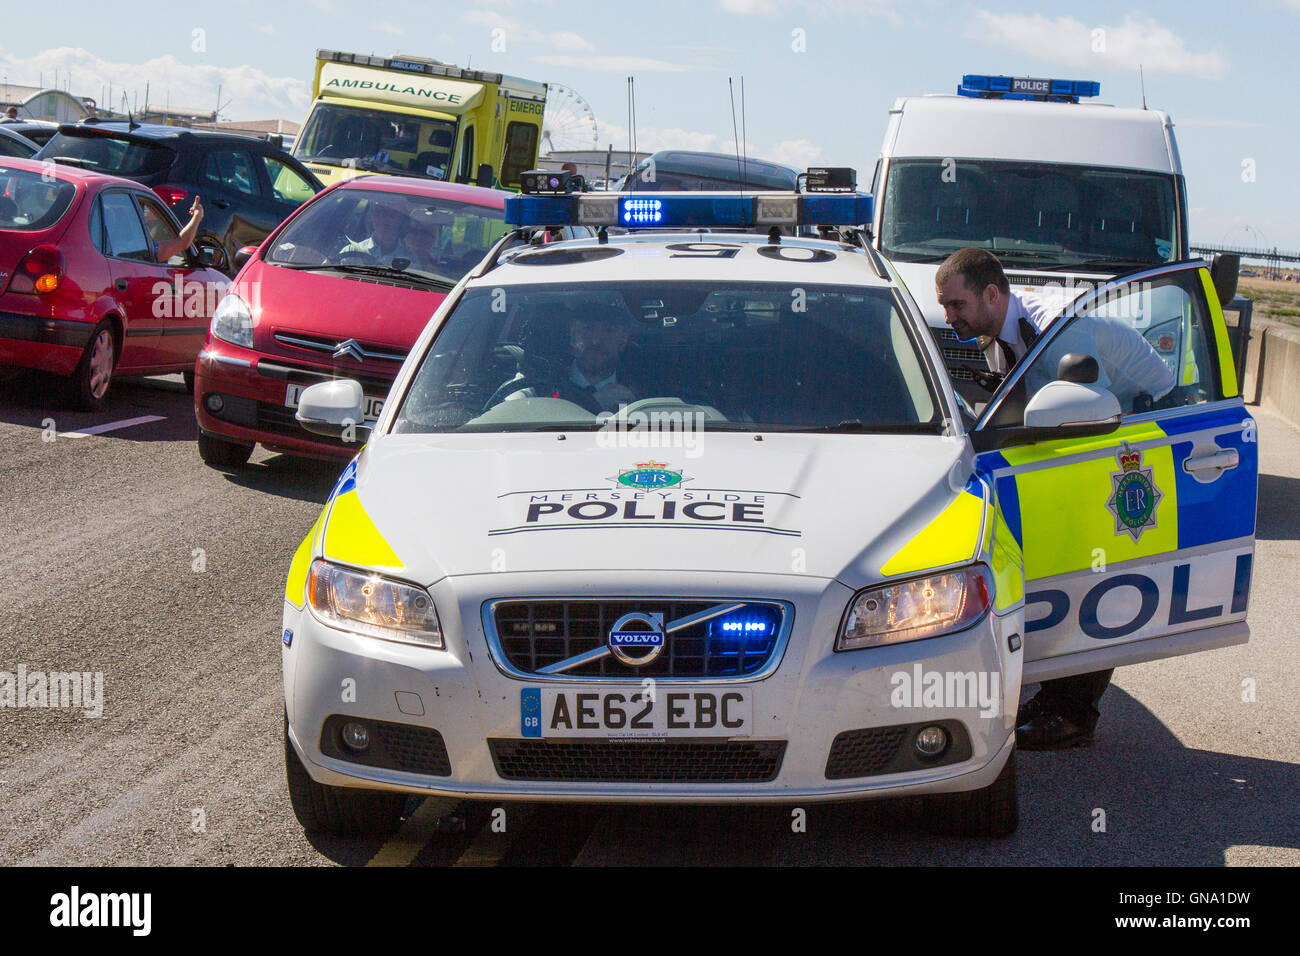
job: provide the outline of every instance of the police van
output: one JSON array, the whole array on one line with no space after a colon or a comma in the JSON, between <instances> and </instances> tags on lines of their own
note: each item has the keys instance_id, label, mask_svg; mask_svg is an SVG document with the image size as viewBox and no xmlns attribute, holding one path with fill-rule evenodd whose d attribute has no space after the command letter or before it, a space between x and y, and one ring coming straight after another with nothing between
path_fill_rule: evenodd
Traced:
<instances>
[{"instance_id":1,"label":"police van","mask_svg":"<svg viewBox=\"0 0 1300 956\"><path fill-rule=\"evenodd\" d=\"M308 831L385 832L397 826L407 794L489 799L702 803L810 801L917 795L936 830L997 837L1016 828L1015 723L1021 683L1244 643L1254 543L1257 444L1228 356L1226 328L1204 262L1165 263L1078 297L1034 346L976 418L957 397L922 313L893 266L864 238L874 202L843 171L818 170L798 193L569 193L562 173L524 176L525 194L505 201L512 232L449 295L409 354L375 425L362 426L363 386L347 379L313 385L302 394L296 418L310 432L365 439L291 561L283 605L284 750L292 806ZM1129 300L1155 291L1181 298L1192 323L1196 377L1143 408L1097 384L1098 357L1078 351L1092 323L1126 322ZM573 226L598 230L592 239L556 238ZM820 230L821 238L786 236L801 226Z\"/></svg>"},{"instance_id":2,"label":"police van","mask_svg":"<svg viewBox=\"0 0 1300 956\"><path fill-rule=\"evenodd\" d=\"M987 367L975 341L961 342L946 325L932 282L938 265L953 252L968 245L988 249L1002 261L1013 291L1042 292L1063 304L1083 290L1119 274L1189 258L1186 188L1171 118L1161 110L1119 108L1091 101L1101 93L1096 81L979 75L965 75L955 94L899 98L892 107L871 190L880 197L873 224L873 245L893 262L922 309L957 384L967 397L985 397L974 389L974 372ZM1148 330L1153 347L1175 344L1161 332Z\"/></svg>"}]
</instances>

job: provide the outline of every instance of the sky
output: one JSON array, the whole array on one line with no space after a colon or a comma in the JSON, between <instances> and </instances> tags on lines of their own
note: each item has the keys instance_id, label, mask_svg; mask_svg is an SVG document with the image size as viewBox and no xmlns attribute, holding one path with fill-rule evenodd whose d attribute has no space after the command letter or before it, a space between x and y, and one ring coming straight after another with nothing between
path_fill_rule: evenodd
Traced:
<instances>
[{"instance_id":1,"label":"sky","mask_svg":"<svg viewBox=\"0 0 1300 956\"><path fill-rule=\"evenodd\" d=\"M1139 63L1144 71L1147 105L1171 114L1187 180L1192 243L1300 248L1300 125L1295 104L1300 75L1300 0L1158 3L1100 0L1068 5L972 0L659 0L637 4L518 0L468 0L464 3L333 0L228 0L201 10L124 0L115 4L60 0L54 24L43 4L10 5L0 35L0 80L22 85L55 84L102 102L110 82L119 106L123 88L150 102L211 111L221 96L221 119L305 119L317 47L379 55L412 54L562 85L590 105L600 146L628 147L627 76L635 76L637 147L733 150L731 78L740 120L740 81L744 77L744 138L749 155L803 167L811 163L854 166L866 183L880 150L890 106L898 96L953 92L964 72L1098 80L1103 102L1132 107L1142 105Z\"/></svg>"}]
</instances>

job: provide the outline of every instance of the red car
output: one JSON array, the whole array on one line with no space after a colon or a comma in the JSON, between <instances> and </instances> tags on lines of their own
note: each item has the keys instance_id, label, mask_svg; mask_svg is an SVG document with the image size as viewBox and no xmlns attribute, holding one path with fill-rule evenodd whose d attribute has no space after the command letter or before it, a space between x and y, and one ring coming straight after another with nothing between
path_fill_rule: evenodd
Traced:
<instances>
[{"instance_id":1,"label":"red car","mask_svg":"<svg viewBox=\"0 0 1300 956\"><path fill-rule=\"evenodd\" d=\"M196 365L195 409L200 430L199 453L213 467L234 468L246 463L256 442L274 451L313 457L352 457L360 446L306 433L293 418L299 394L309 385L338 377L361 381L368 399L366 418L374 420L407 353L449 291L507 230L503 218L505 191L405 177L363 176L339 183L306 202L254 252L219 305Z\"/></svg>"},{"instance_id":2,"label":"red car","mask_svg":"<svg viewBox=\"0 0 1300 956\"><path fill-rule=\"evenodd\" d=\"M178 239L181 229L173 215L152 191L129 180L31 160L0 158L0 351L0 365L31 368L66 376L69 403L90 411L103 406L113 375L185 372L188 381L211 315L230 280L203 264L211 252L201 254L195 247L160 264L154 257L159 244Z\"/></svg>"}]
</instances>

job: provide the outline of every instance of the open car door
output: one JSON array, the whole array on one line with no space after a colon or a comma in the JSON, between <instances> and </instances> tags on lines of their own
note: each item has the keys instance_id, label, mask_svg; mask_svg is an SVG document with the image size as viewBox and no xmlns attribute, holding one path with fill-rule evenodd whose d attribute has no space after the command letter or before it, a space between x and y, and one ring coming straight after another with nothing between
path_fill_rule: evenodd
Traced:
<instances>
[{"instance_id":1,"label":"open car door","mask_svg":"<svg viewBox=\"0 0 1300 956\"><path fill-rule=\"evenodd\" d=\"M1222 310L1206 264L1197 259L1130 274L1080 296L1048 328L995 393L973 429L978 471L994 485L1003 517L1022 547L1026 588L1025 681L1037 681L1247 642L1246 615L1254 547L1258 460L1255 425L1240 397Z\"/></svg>"}]
</instances>

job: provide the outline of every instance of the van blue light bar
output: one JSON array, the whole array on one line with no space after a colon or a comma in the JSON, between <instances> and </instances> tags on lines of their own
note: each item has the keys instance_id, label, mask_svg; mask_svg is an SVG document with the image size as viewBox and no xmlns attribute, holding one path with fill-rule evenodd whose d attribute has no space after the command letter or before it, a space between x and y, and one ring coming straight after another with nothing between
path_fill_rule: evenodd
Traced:
<instances>
[{"instance_id":1,"label":"van blue light bar","mask_svg":"<svg viewBox=\"0 0 1300 956\"><path fill-rule=\"evenodd\" d=\"M873 196L859 192L814 194L767 192L750 195L735 193L662 193L588 193L564 195L518 195L505 198L504 222L519 227L618 226L629 228L742 228L797 225L856 226L872 222Z\"/></svg>"},{"instance_id":2,"label":"van blue light bar","mask_svg":"<svg viewBox=\"0 0 1300 956\"><path fill-rule=\"evenodd\" d=\"M1100 95L1100 84L1096 81L995 76L973 74L963 76L957 91L958 95L976 98L999 98L1003 99L1078 102L1079 97L1094 97Z\"/></svg>"}]
</instances>

